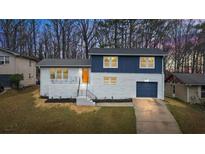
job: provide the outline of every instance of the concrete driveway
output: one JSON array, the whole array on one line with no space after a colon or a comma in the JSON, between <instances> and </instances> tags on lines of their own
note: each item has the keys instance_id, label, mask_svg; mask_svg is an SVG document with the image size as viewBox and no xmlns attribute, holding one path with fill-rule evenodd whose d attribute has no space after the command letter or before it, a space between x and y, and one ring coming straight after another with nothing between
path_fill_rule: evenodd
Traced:
<instances>
[{"instance_id":1,"label":"concrete driveway","mask_svg":"<svg viewBox=\"0 0 205 154\"><path fill-rule=\"evenodd\" d=\"M137 99L133 99L133 101L136 117L137 133L142 134L177 134L181 133L181 132L176 121L172 115L167 108L165 104L162 100L156 99L139 99L141 98Z\"/></svg>"}]
</instances>

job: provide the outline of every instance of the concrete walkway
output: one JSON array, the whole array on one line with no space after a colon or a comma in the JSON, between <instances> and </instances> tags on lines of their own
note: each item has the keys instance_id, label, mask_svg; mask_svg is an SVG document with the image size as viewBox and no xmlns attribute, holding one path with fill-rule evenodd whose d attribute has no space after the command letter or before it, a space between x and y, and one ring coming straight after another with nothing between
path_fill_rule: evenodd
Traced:
<instances>
[{"instance_id":1,"label":"concrete walkway","mask_svg":"<svg viewBox=\"0 0 205 154\"><path fill-rule=\"evenodd\" d=\"M116 103L118 102L114 103L96 103L96 106L109 107L133 107L133 103L129 102L125 103L120 102L122 103Z\"/></svg>"},{"instance_id":2,"label":"concrete walkway","mask_svg":"<svg viewBox=\"0 0 205 154\"><path fill-rule=\"evenodd\" d=\"M169 111L166 106L162 100L154 99L133 99L133 101L136 117L136 123L137 133L142 134L177 134L181 133L181 132L176 121L172 115Z\"/></svg>"}]
</instances>

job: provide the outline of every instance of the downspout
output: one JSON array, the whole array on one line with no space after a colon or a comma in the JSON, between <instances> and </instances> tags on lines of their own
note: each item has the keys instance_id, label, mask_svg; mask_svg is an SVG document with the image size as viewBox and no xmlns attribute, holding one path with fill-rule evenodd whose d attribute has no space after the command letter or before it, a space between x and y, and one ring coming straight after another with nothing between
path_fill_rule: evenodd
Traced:
<instances>
[{"instance_id":1,"label":"downspout","mask_svg":"<svg viewBox=\"0 0 205 154\"><path fill-rule=\"evenodd\" d=\"M198 86L198 96L201 100L201 86Z\"/></svg>"},{"instance_id":2,"label":"downspout","mask_svg":"<svg viewBox=\"0 0 205 154\"><path fill-rule=\"evenodd\" d=\"M14 56L15 61L14 62L15 67L14 65L15 68L15 74L17 74L17 65L16 60L16 56Z\"/></svg>"},{"instance_id":3,"label":"downspout","mask_svg":"<svg viewBox=\"0 0 205 154\"><path fill-rule=\"evenodd\" d=\"M162 74L163 86L162 84L163 88L162 86L163 92L163 101L164 99L165 89L164 85L165 87L165 81L164 77L165 67L164 59L165 57L163 55L162 62L162 72L163 70Z\"/></svg>"}]
</instances>

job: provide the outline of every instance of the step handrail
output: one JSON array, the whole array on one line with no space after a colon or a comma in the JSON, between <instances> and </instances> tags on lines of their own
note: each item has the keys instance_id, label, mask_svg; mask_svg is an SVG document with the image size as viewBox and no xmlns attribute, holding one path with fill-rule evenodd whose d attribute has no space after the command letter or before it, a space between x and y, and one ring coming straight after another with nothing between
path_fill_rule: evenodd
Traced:
<instances>
[{"instance_id":1,"label":"step handrail","mask_svg":"<svg viewBox=\"0 0 205 154\"><path fill-rule=\"evenodd\" d=\"M89 97L91 99L97 99L97 96L89 90L87 88L86 90L86 97Z\"/></svg>"}]
</instances>

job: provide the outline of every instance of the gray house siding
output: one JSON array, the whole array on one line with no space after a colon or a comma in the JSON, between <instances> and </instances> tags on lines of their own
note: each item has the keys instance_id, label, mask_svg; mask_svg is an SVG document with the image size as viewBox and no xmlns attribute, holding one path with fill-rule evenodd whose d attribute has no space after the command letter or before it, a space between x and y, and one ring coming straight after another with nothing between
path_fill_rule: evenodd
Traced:
<instances>
[{"instance_id":1,"label":"gray house siding","mask_svg":"<svg viewBox=\"0 0 205 154\"><path fill-rule=\"evenodd\" d=\"M183 84L182 84L179 83L175 84L175 98L177 98L185 102L187 102L187 87ZM173 84L171 83L165 83L165 96L170 97L174 97L173 92Z\"/></svg>"},{"instance_id":2,"label":"gray house siding","mask_svg":"<svg viewBox=\"0 0 205 154\"><path fill-rule=\"evenodd\" d=\"M175 98L177 98L185 102L192 103L201 103L202 100L203 102L203 98L201 98L201 86L188 86L183 84L177 83L179 84L175 84ZM171 83L165 83L165 96L168 97L174 97L173 92L173 84Z\"/></svg>"},{"instance_id":3,"label":"gray house siding","mask_svg":"<svg viewBox=\"0 0 205 154\"><path fill-rule=\"evenodd\" d=\"M0 50L0 56L8 56L9 58L9 63L7 64L1 64L0 67L0 81L5 87L9 87L10 85L10 76L14 74L23 74L24 78L20 83L22 86L26 86L35 85L36 83L36 61L34 60L30 60L30 59L19 56L17 56L13 54L2 51L1 52L1 47Z\"/></svg>"}]
</instances>

